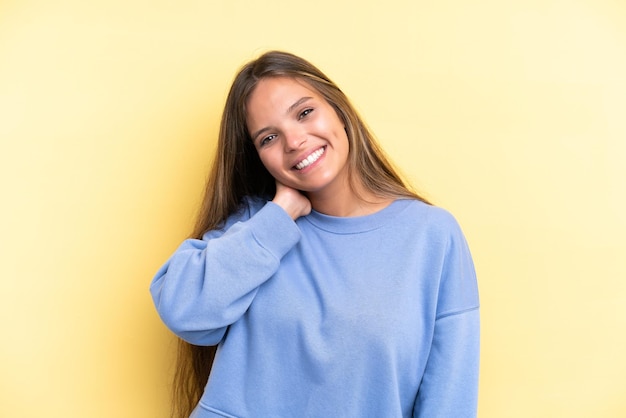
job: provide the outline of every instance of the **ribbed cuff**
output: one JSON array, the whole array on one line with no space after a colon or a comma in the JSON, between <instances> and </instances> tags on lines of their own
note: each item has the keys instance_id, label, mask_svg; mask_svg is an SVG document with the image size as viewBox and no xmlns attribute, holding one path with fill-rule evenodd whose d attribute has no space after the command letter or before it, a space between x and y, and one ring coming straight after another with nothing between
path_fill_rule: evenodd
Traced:
<instances>
[{"instance_id":1,"label":"ribbed cuff","mask_svg":"<svg viewBox=\"0 0 626 418\"><path fill-rule=\"evenodd\" d=\"M278 205L270 201L247 222L251 222L253 236L261 246L265 248L279 259L280 259L300 240L301 234L300 230L296 224L287 213L287 212Z\"/></svg>"}]
</instances>

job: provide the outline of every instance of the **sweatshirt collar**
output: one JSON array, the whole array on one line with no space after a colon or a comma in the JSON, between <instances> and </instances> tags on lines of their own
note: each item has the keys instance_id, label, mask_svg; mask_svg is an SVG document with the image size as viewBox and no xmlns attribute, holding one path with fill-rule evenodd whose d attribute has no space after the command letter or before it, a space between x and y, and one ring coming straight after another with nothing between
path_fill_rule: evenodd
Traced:
<instances>
[{"instance_id":1,"label":"sweatshirt collar","mask_svg":"<svg viewBox=\"0 0 626 418\"><path fill-rule=\"evenodd\" d=\"M349 217L341 217L326 215L316 211L312 210L310 214L301 218L318 228L330 232L341 234L351 234L364 232L380 228L393 219L397 218L398 214L407 208L414 200L408 199L397 199L389 205L377 212L365 216Z\"/></svg>"}]
</instances>

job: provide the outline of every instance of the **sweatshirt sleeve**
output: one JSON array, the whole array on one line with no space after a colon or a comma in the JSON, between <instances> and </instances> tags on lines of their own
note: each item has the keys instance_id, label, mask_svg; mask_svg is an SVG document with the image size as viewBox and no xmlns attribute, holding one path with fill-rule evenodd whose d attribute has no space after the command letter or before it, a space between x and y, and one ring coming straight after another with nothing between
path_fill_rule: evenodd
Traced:
<instances>
[{"instance_id":1,"label":"sweatshirt sleeve","mask_svg":"<svg viewBox=\"0 0 626 418\"><path fill-rule=\"evenodd\" d=\"M259 287L273 275L278 268L281 259L300 239L300 230L286 212L276 204L269 202L247 220L241 213L227 223L231 227L207 232L202 240L190 239L184 241L171 257L157 272L150 286L150 292L159 315L168 328L184 340L197 345L215 345L222 339L228 326L240 319L252 302Z\"/></svg>"},{"instance_id":2,"label":"sweatshirt sleeve","mask_svg":"<svg viewBox=\"0 0 626 418\"><path fill-rule=\"evenodd\" d=\"M455 221L448 242L440 284L432 345L414 408L413 418L476 418L477 410L480 339L479 305L477 283L473 262L464 237Z\"/></svg>"}]
</instances>

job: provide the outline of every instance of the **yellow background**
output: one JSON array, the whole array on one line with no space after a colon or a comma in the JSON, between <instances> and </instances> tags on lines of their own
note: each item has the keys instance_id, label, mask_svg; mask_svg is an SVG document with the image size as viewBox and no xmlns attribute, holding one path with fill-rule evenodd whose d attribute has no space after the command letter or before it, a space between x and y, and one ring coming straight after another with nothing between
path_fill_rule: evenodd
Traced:
<instances>
[{"instance_id":1,"label":"yellow background","mask_svg":"<svg viewBox=\"0 0 626 418\"><path fill-rule=\"evenodd\" d=\"M626 4L621 0L492 0L286 1L3 0L0 4L0 243L0 311L2 339L0 346L0 417L167 417L167 386L172 366L173 338L156 317L147 289L156 270L189 232L215 142L218 119L227 89L238 66L268 49L286 49L310 59L331 76L352 99L400 167L434 201L452 211L461 222L473 251L480 282L483 334L479 416L483 418L522 417L626 417L626 113Z\"/></svg>"}]
</instances>

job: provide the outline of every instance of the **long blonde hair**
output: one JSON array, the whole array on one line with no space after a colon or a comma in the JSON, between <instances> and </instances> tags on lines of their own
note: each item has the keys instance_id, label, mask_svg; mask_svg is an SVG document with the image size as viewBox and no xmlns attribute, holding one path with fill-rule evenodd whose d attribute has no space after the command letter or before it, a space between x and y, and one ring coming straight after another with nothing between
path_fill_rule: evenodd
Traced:
<instances>
[{"instance_id":1,"label":"long blonde hair","mask_svg":"<svg viewBox=\"0 0 626 418\"><path fill-rule=\"evenodd\" d=\"M290 77L306 83L320 93L335 110L345 125L349 144L348 164L351 182L358 182L366 190L379 197L408 198L425 201L427 200L409 188L385 155L372 134L346 96L326 75L308 61L289 53L272 50L243 66L236 76L230 89L222 116L216 153L192 237L201 238L205 232L217 228L239 207L246 196L254 196L271 199L275 192L275 181L260 161L246 126L246 104L250 95L260 80L267 77ZM176 373L174 378L172 415L177 418L188 417L200 398L209 376L217 347L198 347L179 339Z\"/></svg>"}]
</instances>

